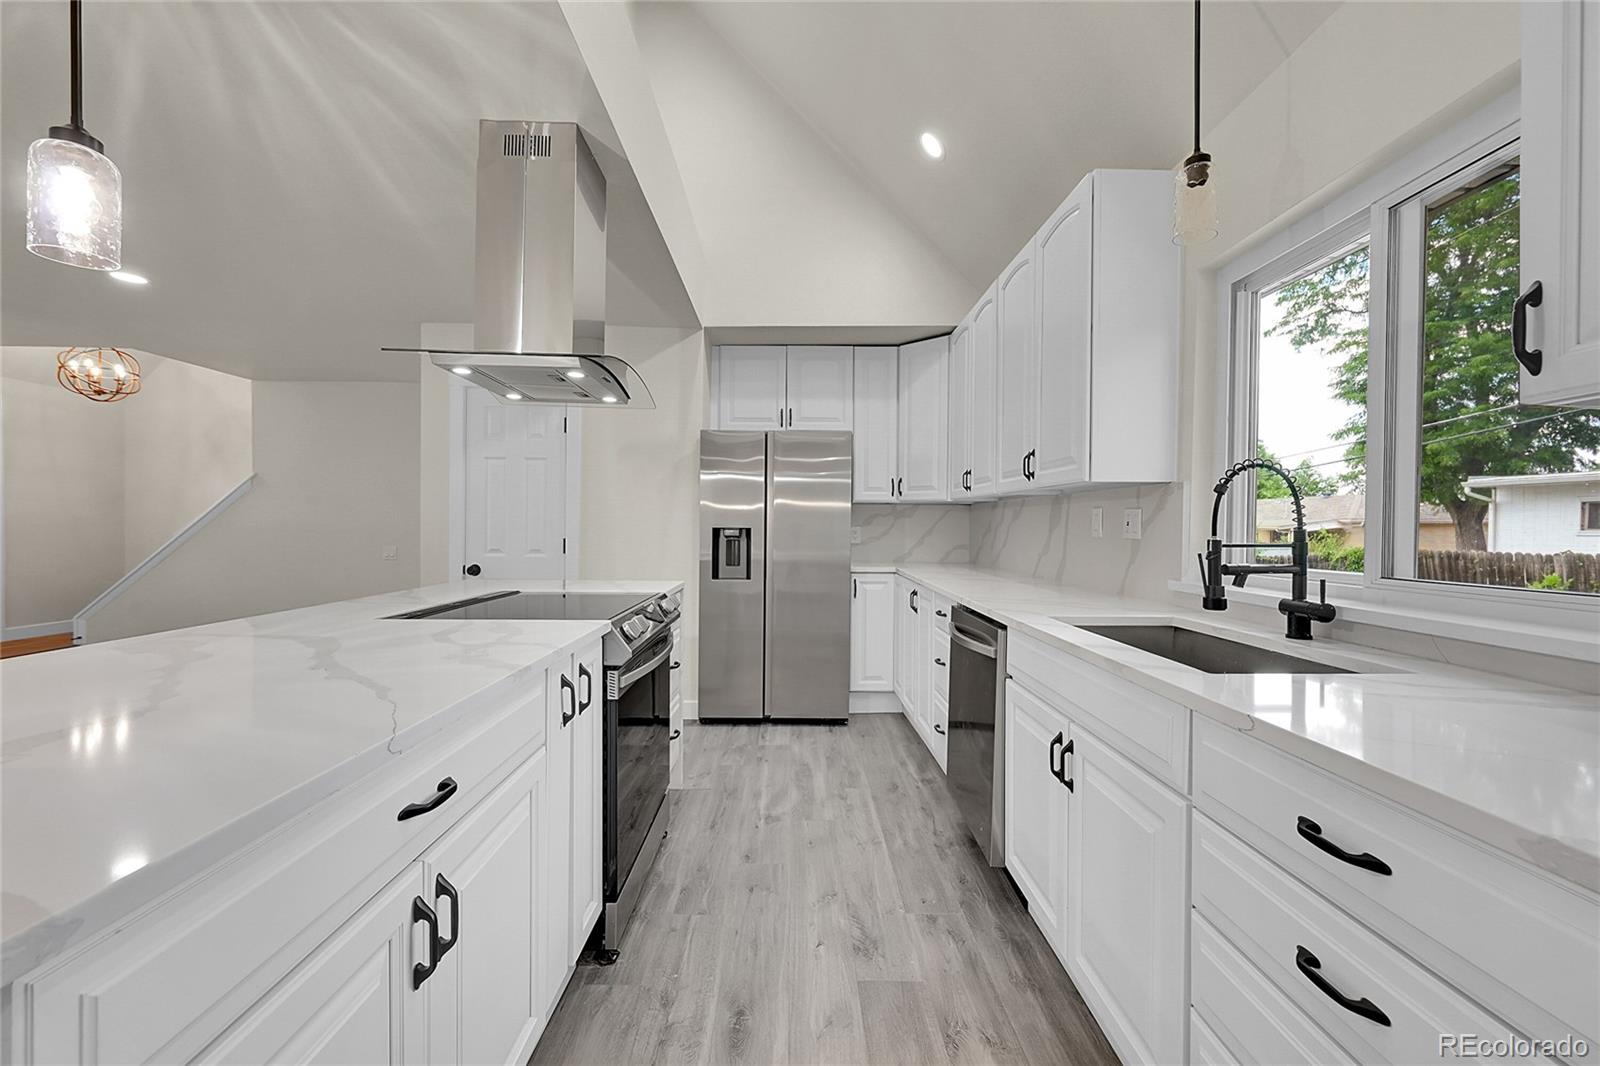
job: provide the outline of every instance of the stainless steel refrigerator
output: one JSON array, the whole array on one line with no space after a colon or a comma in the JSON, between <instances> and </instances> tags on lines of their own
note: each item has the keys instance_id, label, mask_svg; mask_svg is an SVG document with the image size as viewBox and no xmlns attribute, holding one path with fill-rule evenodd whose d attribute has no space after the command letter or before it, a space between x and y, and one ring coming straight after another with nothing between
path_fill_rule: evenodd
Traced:
<instances>
[{"instance_id":1,"label":"stainless steel refrigerator","mask_svg":"<svg viewBox=\"0 0 1600 1066\"><path fill-rule=\"evenodd\" d=\"M852 436L846 432L754 432L706 431L701 434L700 659L700 719L845 720L849 714L850 524L852 488Z\"/></svg>"}]
</instances>

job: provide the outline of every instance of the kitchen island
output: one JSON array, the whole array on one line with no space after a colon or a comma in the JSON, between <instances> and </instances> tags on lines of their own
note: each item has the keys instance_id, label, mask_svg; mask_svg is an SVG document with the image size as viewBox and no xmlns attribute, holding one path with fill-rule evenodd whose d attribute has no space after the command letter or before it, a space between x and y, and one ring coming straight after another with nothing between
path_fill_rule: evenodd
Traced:
<instances>
[{"instance_id":1,"label":"kitchen island","mask_svg":"<svg viewBox=\"0 0 1600 1066\"><path fill-rule=\"evenodd\" d=\"M595 675L605 621L393 620L392 614L507 589L561 591L561 584L479 580L439 585L118 641L8 662L0 672L3 833L3 928L7 1059L19 1062L58 1058L51 1018L72 1016L74 1057L120 1058L199 1053L414 858L529 762L539 763L578 710L577 667L590 654ZM183 962L195 999L174 985L148 1002L121 992L150 982L138 969L164 961ZM681 587L676 582L577 582L565 592L667 593ZM245 898L270 884L277 895L252 901L260 909L231 944L224 928ZM570 816L559 796L543 795L545 809L523 815L541 822ZM217 919L213 948L173 931L202 924ZM421 816L396 817L400 807L458 789ZM123 949L153 937L170 947L134 958ZM568 975L577 949L563 936L557 959ZM204 961L227 950L227 965L209 973ZM539 998L558 997L564 978L538 990Z\"/></svg>"}]
</instances>

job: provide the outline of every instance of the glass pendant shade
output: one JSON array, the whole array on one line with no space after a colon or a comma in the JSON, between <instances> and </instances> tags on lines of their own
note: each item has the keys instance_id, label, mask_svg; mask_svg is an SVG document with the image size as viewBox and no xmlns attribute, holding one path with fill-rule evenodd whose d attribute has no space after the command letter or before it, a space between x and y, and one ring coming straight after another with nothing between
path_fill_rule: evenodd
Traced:
<instances>
[{"instance_id":1,"label":"glass pendant shade","mask_svg":"<svg viewBox=\"0 0 1600 1066\"><path fill-rule=\"evenodd\" d=\"M1173 242L1182 245L1193 245L1207 242L1217 236L1216 175L1208 155L1203 162L1191 156L1175 175L1174 226Z\"/></svg>"},{"instance_id":2,"label":"glass pendant shade","mask_svg":"<svg viewBox=\"0 0 1600 1066\"><path fill-rule=\"evenodd\" d=\"M122 204L120 172L113 162L90 146L49 136L31 143L27 160L27 250L48 259L73 266L105 271L120 269Z\"/></svg>"}]
</instances>

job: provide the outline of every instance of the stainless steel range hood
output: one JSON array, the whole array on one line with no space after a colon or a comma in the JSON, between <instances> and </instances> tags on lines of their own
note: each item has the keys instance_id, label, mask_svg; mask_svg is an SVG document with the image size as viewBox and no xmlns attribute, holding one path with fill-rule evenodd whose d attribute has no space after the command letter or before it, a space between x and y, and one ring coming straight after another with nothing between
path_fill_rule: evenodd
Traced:
<instances>
[{"instance_id":1,"label":"stainless steel range hood","mask_svg":"<svg viewBox=\"0 0 1600 1066\"><path fill-rule=\"evenodd\" d=\"M477 169L474 343L473 350L425 350L432 362L495 394L503 403L655 407L647 386L625 360L604 353L606 260L606 183L576 123L481 120Z\"/></svg>"}]
</instances>

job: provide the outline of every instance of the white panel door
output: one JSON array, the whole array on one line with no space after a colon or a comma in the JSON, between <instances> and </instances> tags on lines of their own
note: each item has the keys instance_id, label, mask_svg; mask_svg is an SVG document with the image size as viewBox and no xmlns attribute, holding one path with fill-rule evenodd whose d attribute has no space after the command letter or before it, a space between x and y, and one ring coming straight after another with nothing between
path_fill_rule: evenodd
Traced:
<instances>
[{"instance_id":1,"label":"white panel door","mask_svg":"<svg viewBox=\"0 0 1600 1066\"><path fill-rule=\"evenodd\" d=\"M896 485L898 496L904 501L944 501L948 499L946 422L948 417L947 380L949 338L941 336L901 346L899 350L899 472Z\"/></svg>"},{"instance_id":2,"label":"white panel door","mask_svg":"<svg viewBox=\"0 0 1600 1066\"><path fill-rule=\"evenodd\" d=\"M998 318L997 286L991 286L970 314L971 330L971 419L969 429L969 441L971 497L975 499L992 498L996 493L996 433Z\"/></svg>"},{"instance_id":3,"label":"white panel door","mask_svg":"<svg viewBox=\"0 0 1600 1066\"><path fill-rule=\"evenodd\" d=\"M564 407L503 404L481 388L466 390L466 498L464 566L478 565L484 577L559 580L564 577L565 467Z\"/></svg>"},{"instance_id":4,"label":"white panel door","mask_svg":"<svg viewBox=\"0 0 1600 1066\"><path fill-rule=\"evenodd\" d=\"M1182 1063L1185 1050L1188 893L1188 803L1085 731L1073 729L1074 752L1067 759L1065 773L1074 783L1069 819L1067 935L1067 969L1123 1063Z\"/></svg>"},{"instance_id":5,"label":"white panel door","mask_svg":"<svg viewBox=\"0 0 1600 1066\"><path fill-rule=\"evenodd\" d=\"M538 824L556 813L536 806L536 782L545 772L546 753L543 749L527 760L425 853L426 889L438 917L441 939L449 945L421 988L428 1001L428 1063L434 1066L524 1062L548 1008L539 995L536 917L542 904L535 894Z\"/></svg>"},{"instance_id":6,"label":"white panel door","mask_svg":"<svg viewBox=\"0 0 1600 1066\"><path fill-rule=\"evenodd\" d=\"M1014 680L1006 683L1006 717L1004 807L1006 814L1005 867L1028 901L1029 913L1060 958L1065 962L1065 931L1070 793L1055 773L1064 760L1071 730L1067 718Z\"/></svg>"},{"instance_id":7,"label":"white panel door","mask_svg":"<svg viewBox=\"0 0 1600 1066\"><path fill-rule=\"evenodd\" d=\"M1525 363L1521 371L1520 400L1525 404L1567 404L1600 397L1600 5L1592 0L1551 0L1522 4L1520 266L1522 294L1526 298L1535 284L1540 285L1540 303L1527 308L1528 347L1541 351L1542 364L1536 376Z\"/></svg>"},{"instance_id":8,"label":"white panel door","mask_svg":"<svg viewBox=\"0 0 1600 1066\"><path fill-rule=\"evenodd\" d=\"M1034 488L1074 485L1089 479L1090 358L1093 261L1093 175L1083 180L1046 223L1037 238L1039 388L1036 439L1037 454L1031 465Z\"/></svg>"},{"instance_id":9,"label":"white panel door","mask_svg":"<svg viewBox=\"0 0 1600 1066\"><path fill-rule=\"evenodd\" d=\"M997 285L998 313L997 487L1000 494L1025 492L1029 487L1028 471L1036 444L1038 409L1037 295L1035 264L1036 244L1031 241L1004 271Z\"/></svg>"},{"instance_id":10,"label":"white panel door","mask_svg":"<svg viewBox=\"0 0 1600 1066\"><path fill-rule=\"evenodd\" d=\"M717 387L716 404L718 429L762 431L781 429L785 412L785 348L780 345L751 346L745 345L724 345L717 348Z\"/></svg>"},{"instance_id":11,"label":"white panel door","mask_svg":"<svg viewBox=\"0 0 1600 1066\"><path fill-rule=\"evenodd\" d=\"M898 369L899 355L896 347L857 347L853 353L853 467L854 501L859 502L894 502L898 471Z\"/></svg>"},{"instance_id":12,"label":"white panel door","mask_svg":"<svg viewBox=\"0 0 1600 1066\"><path fill-rule=\"evenodd\" d=\"M424 1060L425 1023L423 997L412 989L412 965L429 959L425 925L413 922L413 901L425 897L427 887L422 863L414 863L355 914L194 1061L203 1063L378 1064L405 1064ZM101 1061L115 1061L114 1049L100 1048Z\"/></svg>"},{"instance_id":13,"label":"white panel door","mask_svg":"<svg viewBox=\"0 0 1600 1066\"><path fill-rule=\"evenodd\" d=\"M894 686L895 658L895 596L894 575L886 573L858 573L852 575L851 638L851 673L850 690L855 691L890 691Z\"/></svg>"},{"instance_id":14,"label":"white panel door","mask_svg":"<svg viewBox=\"0 0 1600 1066\"><path fill-rule=\"evenodd\" d=\"M852 411L854 390L852 370L853 356L850 346L788 346L786 357L786 393L785 428L801 430L850 431L853 427Z\"/></svg>"},{"instance_id":15,"label":"white panel door","mask_svg":"<svg viewBox=\"0 0 1600 1066\"><path fill-rule=\"evenodd\" d=\"M603 908L602 855L602 833L603 801L601 765L602 756L603 680L601 673L601 645L597 642L577 653L575 665L577 716L568 728L572 732L571 815L573 833L571 877L572 937L574 957L581 949Z\"/></svg>"},{"instance_id":16,"label":"white panel door","mask_svg":"<svg viewBox=\"0 0 1600 1066\"><path fill-rule=\"evenodd\" d=\"M960 502L970 499L972 396L971 384L972 360L970 321L963 321L950 336L948 372L948 429L947 433L948 471L948 495L951 500Z\"/></svg>"}]
</instances>

